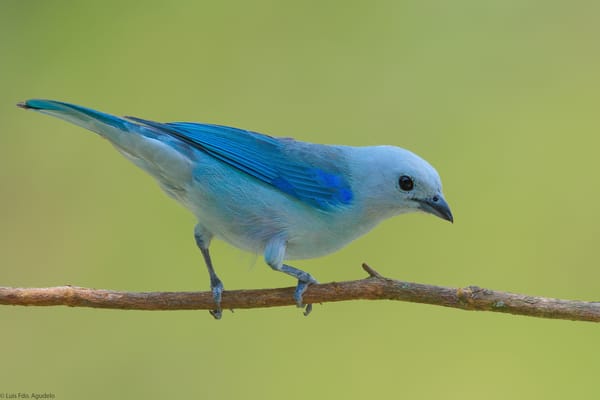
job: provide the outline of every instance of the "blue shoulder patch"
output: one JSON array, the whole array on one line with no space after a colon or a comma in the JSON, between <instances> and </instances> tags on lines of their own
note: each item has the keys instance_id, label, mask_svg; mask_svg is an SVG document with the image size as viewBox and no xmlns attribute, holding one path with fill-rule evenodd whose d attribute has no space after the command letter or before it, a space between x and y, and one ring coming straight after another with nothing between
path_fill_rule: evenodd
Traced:
<instances>
[{"instance_id":1,"label":"blue shoulder patch","mask_svg":"<svg viewBox=\"0 0 600 400\"><path fill-rule=\"evenodd\" d=\"M204 152L221 161L306 203L324 210L334 207L350 204L354 198L349 184L340 169L335 167L335 160L328 160L324 163L317 157L303 156L298 153L286 151L287 147L297 143L287 139L280 139L250 131L225 126L184 122L162 123L131 117L125 117L131 120L152 127L181 140L199 150Z\"/></svg>"}]
</instances>

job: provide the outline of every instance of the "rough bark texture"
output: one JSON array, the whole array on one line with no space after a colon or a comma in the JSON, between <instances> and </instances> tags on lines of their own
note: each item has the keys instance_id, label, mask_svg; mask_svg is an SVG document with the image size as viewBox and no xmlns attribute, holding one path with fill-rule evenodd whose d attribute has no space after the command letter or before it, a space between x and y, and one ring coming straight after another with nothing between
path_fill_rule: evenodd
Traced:
<instances>
[{"instance_id":1,"label":"rough bark texture","mask_svg":"<svg viewBox=\"0 0 600 400\"><path fill-rule=\"evenodd\" d=\"M363 268L369 273L369 277L361 280L329 283L310 286L304 296L305 303L309 304L353 300L394 300L430 304L467 310L490 311L545 318L600 322L600 302L588 302L529 296L497 291L471 286L463 288L453 288L393 280L383 277L364 263ZM7 305L36 306L63 306L140 310L211 310L215 307L210 292L128 292L85 288L70 286L45 288L22 288L0 287L0 304ZM224 291L222 299L222 309L241 309L273 307L294 305L293 296L294 288Z\"/></svg>"}]
</instances>

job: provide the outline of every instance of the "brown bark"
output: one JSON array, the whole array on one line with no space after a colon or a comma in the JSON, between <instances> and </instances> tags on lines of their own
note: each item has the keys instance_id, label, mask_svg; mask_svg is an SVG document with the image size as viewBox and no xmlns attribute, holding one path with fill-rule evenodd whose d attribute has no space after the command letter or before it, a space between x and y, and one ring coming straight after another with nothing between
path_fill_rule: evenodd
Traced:
<instances>
[{"instance_id":1,"label":"brown bark","mask_svg":"<svg viewBox=\"0 0 600 400\"><path fill-rule=\"evenodd\" d=\"M600 322L600 302L589 302L539 297L496 291L472 286L461 288L454 288L407 282L384 278L364 263L363 268L369 273L369 277L361 280L329 283L310 286L304 296L305 303L309 304L353 300L395 300L420 303L470 310L498 312L546 318ZM63 306L140 310L211 310L215 307L210 292L130 292L83 288L71 286L45 288L22 288L0 287L0 304L7 305L36 306ZM285 306L294 305L293 294L294 288L277 288L279 289L236 290L223 292L222 303L223 309L242 309Z\"/></svg>"}]
</instances>

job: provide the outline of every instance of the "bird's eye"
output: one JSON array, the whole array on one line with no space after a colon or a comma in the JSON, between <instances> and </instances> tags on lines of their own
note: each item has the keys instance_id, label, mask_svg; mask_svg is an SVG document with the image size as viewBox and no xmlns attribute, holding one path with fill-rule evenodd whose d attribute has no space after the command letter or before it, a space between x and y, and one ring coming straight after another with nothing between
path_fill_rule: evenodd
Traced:
<instances>
[{"instance_id":1,"label":"bird's eye","mask_svg":"<svg viewBox=\"0 0 600 400\"><path fill-rule=\"evenodd\" d=\"M404 175L399 178L399 184L400 188L404 191L410 191L414 188L414 184L413 179L408 176Z\"/></svg>"}]
</instances>

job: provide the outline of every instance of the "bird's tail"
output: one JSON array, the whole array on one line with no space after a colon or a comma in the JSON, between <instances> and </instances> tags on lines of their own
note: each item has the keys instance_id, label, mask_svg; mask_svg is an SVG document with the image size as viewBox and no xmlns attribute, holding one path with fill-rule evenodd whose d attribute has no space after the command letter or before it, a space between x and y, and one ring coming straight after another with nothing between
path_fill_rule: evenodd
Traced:
<instances>
[{"instance_id":1,"label":"bird's tail","mask_svg":"<svg viewBox=\"0 0 600 400\"><path fill-rule=\"evenodd\" d=\"M17 104L19 107L36 111L62 119L97 133L108 140L124 155L139 167L145 170L159 180L163 187L172 187L176 183L190 178L192 167L186 151L182 147L188 146L152 127L109 114L73 104L51 100L33 99Z\"/></svg>"},{"instance_id":2,"label":"bird's tail","mask_svg":"<svg viewBox=\"0 0 600 400\"><path fill-rule=\"evenodd\" d=\"M17 104L18 107L34 110L44 114L50 115L67 121L97 133L118 145L120 141L120 137L126 132L140 130L140 125L123 118L101 112L84 107L59 101L38 99L32 99Z\"/></svg>"}]
</instances>

